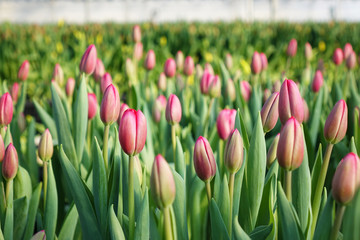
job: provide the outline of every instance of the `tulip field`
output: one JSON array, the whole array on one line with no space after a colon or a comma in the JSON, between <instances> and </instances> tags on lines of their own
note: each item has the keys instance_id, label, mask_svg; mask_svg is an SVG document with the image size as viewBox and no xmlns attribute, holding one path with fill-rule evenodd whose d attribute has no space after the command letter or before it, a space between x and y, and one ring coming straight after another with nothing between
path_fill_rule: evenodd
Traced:
<instances>
[{"instance_id":1,"label":"tulip field","mask_svg":"<svg viewBox=\"0 0 360 240\"><path fill-rule=\"evenodd\" d=\"M297 24L281 23L190 23L123 25L110 24L70 25L60 22L53 26L0 24L0 239L87 239L175 239L179 240L226 239L299 239L360 240L360 114L359 25L348 23Z\"/></svg>"}]
</instances>

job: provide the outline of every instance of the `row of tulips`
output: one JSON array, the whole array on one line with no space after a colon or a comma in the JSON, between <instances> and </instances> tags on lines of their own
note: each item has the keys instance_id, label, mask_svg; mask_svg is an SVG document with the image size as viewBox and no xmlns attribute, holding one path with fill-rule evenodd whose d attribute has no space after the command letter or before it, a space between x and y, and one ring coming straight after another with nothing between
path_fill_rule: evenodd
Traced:
<instances>
[{"instance_id":1,"label":"row of tulips","mask_svg":"<svg viewBox=\"0 0 360 240\"><path fill-rule=\"evenodd\" d=\"M248 81L231 71L231 56L227 55L226 64L219 60L220 72L216 73L210 64L196 66L192 57L178 53L164 62L164 72L157 81L149 76L156 65L155 51L149 50L144 62L145 76L139 73L142 48L140 26L134 26L132 35L135 49L133 59L127 59L127 73L130 80L121 95L99 57L95 45L89 45L79 64L80 75L75 79L69 79L64 87L61 66L55 66L51 88L51 108L47 99L33 101L41 123L29 116L24 119L27 85L30 62L24 61L18 72L18 87L21 94L15 98L8 91L6 84L1 85L0 112L0 154L2 174L0 189L0 202L1 238L10 239L69 239L285 239L359 239L360 233L356 227L360 222L360 161L357 153L360 149L360 97L352 68L348 68L347 76L331 82L323 78L320 69L315 73L308 64L304 70L314 72L314 84L286 79L291 68L291 60L296 57L297 42L291 39L287 52L289 58L281 81L273 81L267 74L267 55L255 52L251 66L253 74ZM43 134L39 141L35 136L37 131ZM311 48L307 45L305 53L309 57ZM336 49L333 62L337 65ZM321 150L323 144L327 145L325 152Z\"/></svg>"}]
</instances>

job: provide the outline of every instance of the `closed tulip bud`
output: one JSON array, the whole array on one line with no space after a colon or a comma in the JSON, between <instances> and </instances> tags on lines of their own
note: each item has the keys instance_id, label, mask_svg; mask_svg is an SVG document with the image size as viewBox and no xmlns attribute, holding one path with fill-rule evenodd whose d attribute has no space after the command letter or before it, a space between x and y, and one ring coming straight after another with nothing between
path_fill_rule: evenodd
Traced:
<instances>
[{"instance_id":1,"label":"closed tulip bud","mask_svg":"<svg viewBox=\"0 0 360 240\"><path fill-rule=\"evenodd\" d=\"M193 74L194 68L194 62L192 57L191 56L187 56L184 63L184 74L187 76L191 76Z\"/></svg>"},{"instance_id":2,"label":"closed tulip bud","mask_svg":"<svg viewBox=\"0 0 360 240\"><path fill-rule=\"evenodd\" d=\"M340 48L336 48L333 55L333 61L335 64L336 65L340 65L343 61L344 58L342 49Z\"/></svg>"},{"instance_id":3,"label":"closed tulip bud","mask_svg":"<svg viewBox=\"0 0 360 240\"><path fill-rule=\"evenodd\" d=\"M176 76L176 87L178 91L182 91L184 89L185 85L184 80L181 74L179 73L177 73Z\"/></svg>"},{"instance_id":4,"label":"closed tulip bud","mask_svg":"<svg viewBox=\"0 0 360 240\"><path fill-rule=\"evenodd\" d=\"M32 237L30 240L46 240L46 235L45 230L42 230L38 232L33 236Z\"/></svg>"},{"instance_id":5,"label":"closed tulip bud","mask_svg":"<svg viewBox=\"0 0 360 240\"><path fill-rule=\"evenodd\" d=\"M207 95L209 91L209 85L211 80L213 76L209 73L209 71L205 69L201 78L200 85L200 89L202 93L202 94Z\"/></svg>"},{"instance_id":6,"label":"closed tulip bud","mask_svg":"<svg viewBox=\"0 0 360 240\"><path fill-rule=\"evenodd\" d=\"M136 42L141 42L141 30L139 25L135 25L133 28L132 35L133 41Z\"/></svg>"},{"instance_id":7,"label":"closed tulip bud","mask_svg":"<svg viewBox=\"0 0 360 240\"><path fill-rule=\"evenodd\" d=\"M166 160L159 154L155 158L152 169L150 180L150 184L152 196L157 206L161 209L163 209L171 205L175 199L176 193L175 183L173 175L171 170Z\"/></svg>"},{"instance_id":8,"label":"closed tulip bud","mask_svg":"<svg viewBox=\"0 0 360 240\"><path fill-rule=\"evenodd\" d=\"M96 66L97 58L97 52L96 48L94 44L91 44L86 50L81 60L79 68L80 68L80 72L83 72L89 75L91 75L94 71Z\"/></svg>"},{"instance_id":9,"label":"closed tulip bud","mask_svg":"<svg viewBox=\"0 0 360 240\"><path fill-rule=\"evenodd\" d=\"M356 65L356 55L354 51L352 51L346 59L346 65L349 70L353 69Z\"/></svg>"},{"instance_id":10,"label":"closed tulip bud","mask_svg":"<svg viewBox=\"0 0 360 240\"><path fill-rule=\"evenodd\" d=\"M147 54L145 59L144 66L148 71L152 70L155 66L156 62L156 59L155 54L153 50L149 50Z\"/></svg>"},{"instance_id":11,"label":"closed tulip bud","mask_svg":"<svg viewBox=\"0 0 360 240\"><path fill-rule=\"evenodd\" d=\"M226 86L225 93L225 94L227 98L228 96L231 101L235 101L236 98L236 94L235 85L232 79L228 79Z\"/></svg>"},{"instance_id":12,"label":"closed tulip bud","mask_svg":"<svg viewBox=\"0 0 360 240\"><path fill-rule=\"evenodd\" d=\"M145 117L143 113L139 110L137 111L133 109L127 109L124 113L121 119L119 127L119 137L120 143L122 148L125 153L131 156L135 155L141 152L144 147L146 139L147 133L147 122Z\"/></svg>"},{"instance_id":13,"label":"closed tulip bud","mask_svg":"<svg viewBox=\"0 0 360 240\"><path fill-rule=\"evenodd\" d=\"M120 107L120 111L119 116L117 121L118 125L120 125L121 119L124 113L128 108L129 110L129 106L125 103L122 103Z\"/></svg>"},{"instance_id":14,"label":"closed tulip bud","mask_svg":"<svg viewBox=\"0 0 360 240\"><path fill-rule=\"evenodd\" d=\"M41 138L38 149L38 155L42 161L49 161L51 158L53 154L53 142L52 137L50 133L49 129L46 129Z\"/></svg>"},{"instance_id":15,"label":"closed tulip bud","mask_svg":"<svg viewBox=\"0 0 360 240\"><path fill-rule=\"evenodd\" d=\"M353 48L351 44L350 43L346 43L343 50L344 59L346 60L350 55L353 51Z\"/></svg>"},{"instance_id":16,"label":"closed tulip bud","mask_svg":"<svg viewBox=\"0 0 360 240\"><path fill-rule=\"evenodd\" d=\"M255 51L252 57L251 68L251 70L253 74L259 74L261 72L262 68L262 63L260 55L257 51Z\"/></svg>"},{"instance_id":17,"label":"closed tulip bud","mask_svg":"<svg viewBox=\"0 0 360 240\"><path fill-rule=\"evenodd\" d=\"M166 120L172 125L181 121L182 113L182 109L181 104L177 96L173 94L171 94L168 99L166 107Z\"/></svg>"},{"instance_id":18,"label":"closed tulip bud","mask_svg":"<svg viewBox=\"0 0 360 240\"><path fill-rule=\"evenodd\" d=\"M137 42L134 47L134 50L133 55L134 59L138 60L138 61L142 58L143 52L143 44L141 42Z\"/></svg>"},{"instance_id":19,"label":"closed tulip bud","mask_svg":"<svg viewBox=\"0 0 360 240\"><path fill-rule=\"evenodd\" d=\"M157 85L160 90L165 91L166 91L167 82L165 73L162 72L159 77Z\"/></svg>"},{"instance_id":20,"label":"closed tulip bud","mask_svg":"<svg viewBox=\"0 0 360 240\"><path fill-rule=\"evenodd\" d=\"M160 122L162 113L166 108L167 102L166 97L162 95L160 95L155 101L152 108L152 116L154 120L156 123Z\"/></svg>"},{"instance_id":21,"label":"closed tulip bud","mask_svg":"<svg viewBox=\"0 0 360 240\"><path fill-rule=\"evenodd\" d=\"M2 162L4 158L5 152L5 148L3 139L0 133L0 162Z\"/></svg>"},{"instance_id":22,"label":"closed tulip bud","mask_svg":"<svg viewBox=\"0 0 360 240\"><path fill-rule=\"evenodd\" d=\"M182 70L184 65L184 53L183 55L182 51L178 51L175 58L176 63L176 67L177 69Z\"/></svg>"},{"instance_id":23,"label":"closed tulip bud","mask_svg":"<svg viewBox=\"0 0 360 240\"><path fill-rule=\"evenodd\" d=\"M280 120L282 124L285 124L287 120L291 117L295 117L298 122L302 123L304 118L304 110L302 98L296 83L291 80L286 79L283 83L279 94L279 114Z\"/></svg>"},{"instance_id":24,"label":"closed tulip bud","mask_svg":"<svg viewBox=\"0 0 360 240\"><path fill-rule=\"evenodd\" d=\"M66 94L68 97L72 96L75 88L75 80L73 78L69 78L67 81L65 88Z\"/></svg>"},{"instance_id":25,"label":"closed tulip bud","mask_svg":"<svg viewBox=\"0 0 360 240\"><path fill-rule=\"evenodd\" d=\"M263 102L265 103L271 95L271 91L267 88L265 90L264 88L263 95Z\"/></svg>"},{"instance_id":26,"label":"closed tulip bud","mask_svg":"<svg viewBox=\"0 0 360 240\"><path fill-rule=\"evenodd\" d=\"M100 115L101 119L104 124L111 124L117 120L119 115L120 109L120 102L119 95L118 91L113 84L110 84L105 91L101 104L100 111Z\"/></svg>"},{"instance_id":27,"label":"closed tulip bud","mask_svg":"<svg viewBox=\"0 0 360 240\"><path fill-rule=\"evenodd\" d=\"M176 64L174 59L170 58L166 60L164 67L164 72L166 76L166 77L171 78L175 76L176 68Z\"/></svg>"},{"instance_id":28,"label":"closed tulip bud","mask_svg":"<svg viewBox=\"0 0 360 240\"><path fill-rule=\"evenodd\" d=\"M349 203L353 198L360 185L360 160L358 156L354 153L349 153L342 159L337 168L333 177L332 184L332 194L335 200L339 203L345 205Z\"/></svg>"},{"instance_id":29,"label":"closed tulip bud","mask_svg":"<svg viewBox=\"0 0 360 240\"><path fill-rule=\"evenodd\" d=\"M231 133L228 140L226 145L225 150L224 162L226 167L230 173L235 173L241 168L243 161L243 143L242 138L238 130L239 129L233 129Z\"/></svg>"},{"instance_id":30,"label":"closed tulip bud","mask_svg":"<svg viewBox=\"0 0 360 240\"><path fill-rule=\"evenodd\" d=\"M143 178L142 173L142 168L140 160L137 154L135 157L134 155L134 168L138 177L138 179L141 186L142 182L142 178L143 180L142 176Z\"/></svg>"},{"instance_id":31,"label":"closed tulip bud","mask_svg":"<svg viewBox=\"0 0 360 240\"><path fill-rule=\"evenodd\" d=\"M322 86L323 84L323 76L320 70L317 70L313 79L312 86L312 91L314 92L318 92Z\"/></svg>"},{"instance_id":32,"label":"closed tulip bud","mask_svg":"<svg viewBox=\"0 0 360 240\"><path fill-rule=\"evenodd\" d=\"M341 141L345 136L347 130L348 122L348 109L345 101L341 99L335 105L329 115L325 123L324 129L324 133L325 139L329 142L333 144L335 144Z\"/></svg>"},{"instance_id":33,"label":"closed tulip bud","mask_svg":"<svg viewBox=\"0 0 360 240\"><path fill-rule=\"evenodd\" d=\"M267 168L270 168L272 164L276 159L278 144L280 138L280 134L279 132L273 140L272 144L271 144L267 154Z\"/></svg>"},{"instance_id":34,"label":"closed tulip bud","mask_svg":"<svg viewBox=\"0 0 360 240\"><path fill-rule=\"evenodd\" d=\"M274 92L268 99L263 106L261 112L261 118L264 131L264 132L268 132L272 130L275 126L278 120L279 114L279 109L278 105L279 101L279 94L278 92Z\"/></svg>"},{"instance_id":35,"label":"closed tulip bud","mask_svg":"<svg viewBox=\"0 0 360 240\"><path fill-rule=\"evenodd\" d=\"M305 99L303 99L304 113L304 122L307 122L309 119L309 114L310 116L309 109L307 103Z\"/></svg>"},{"instance_id":36,"label":"closed tulip bud","mask_svg":"<svg viewBox=\"0 0 360 240\"><path fill-rule=\"evenodd\" d=\"M230 69L233 67L233 60L231 54L227 53L225 58L225 62L227 69L231 70Z\"/></svg>"},{"instance_id":37,"label":"closed tulip bud","mask_svg":"<svg viewBox=\"0 0 360 240\"><path fill-rule=\"evenodd\" d=\"M30 66L29 62L27 61L29 60L25 60L21 65L18 71L18 75L17 76L19 80L24 81L27 79Z\"/></svg>"},{"instance_id":38,"label":"closed tulip bud","mask_svg":"<svg viewBox=\"0 0 360 240\"><path fill-rule=\"evenodd\" d=\"M64 74L62 69L60 65L60 64L57 63L54 68L53 74L53 78L57 83L58 84L62 86L62 85L64 81Z\"/></svg>"},{"instance_id":39,"label":"closed tulip bud","mask_svg":"<svg viewBox=\"0 0 360 240\"><path fill-rule=\"evenodd\" d=\"M202 66L199 64L196 65L196 71L195 69L196 73L196 77L197 79L201 79L204 73Z\"/></svg>"},{"instance_id":40,"label":"closed tulip bud","mask_svg":"<svg viewBox=\"0 0 360 240\"><path fill-rule=\"evenodd\" d=\"M12 85L11 90L11 94L12 100L16 103L18 99L19 93L19 84L16 82Z\"/></svg>"},{"instance_id":41,"label":"closed tulip bud","mask_svg":"<svg viewBox=\"0 0 360 240\"><path fill-rule=\"evenodd\" d=\"M209 63L205 63L204 71L205 70L206 70L212 75L214 75L214 71L212 65Z\"/></svg>"},{"instance_id":42,"label":"closed tulip bud","mask_svg":"<svg viewBox=\"0 0 360 240\"><path fill-rule=\"evenodd\" d=\"M304 152L304 143L302 130L299 122L293 117L287 120L284 126L281 131L277 151L277 158L280 166L289 171L297 169L301 164L303 160Z\"/></svg>"},{"instance_id":43,"label":"closed tulip bud","mask_svg":"<svg viewBox=\"0 0 360 240\"><path fill-rule=\"evenodd\" d=\"M4 178L8 181L8 180L12 180L16 176L18 168L18 157L17 152L15 148L11 142L7 147L5 151L5 155L2 164L2 174Z\"/></svg>"},{"instance_id":44,"label":"closed tulip bud","mask_svg":"<svg viewBox=\"0 0 360 240\"><path fill-rule=\"evenodd\" d=\"M13 115L13 102L11 97L9 93L4 93L0 99L0 126L6 126L11 123Z\"/></svg>"},{"instance_id":45,"label":"closed tulip bud","mask_svg":"<svg viewBox=\"0 0 360 240\"><path fill-rule=\"evenodd\" d=\"M305 57L308 61L311 60L312 56L312 47L308 41L305 45Z\"/></svg>"},{"instance_id":46,"label":"closed tulip bud","mask_svg":"<svg viewBox=\"0 0 360 240\"><path fill-rule=\"evenodd\" d=\"M221 139L225 140L227 139L234 128L235 124L235 120L237 111L234 109L223 109L219 114L216 121L218 134Z\"/></svg>"},{"instance_id":47,"label":"closed tulip bud","mask_svg":"<svg viewBox=\"0 0 360 240\"><path fill-rule=\"evenodd\" d=\"M290 57L294 57L296 55L297 49L297 43L296 39L291 39L288 45L287 51L287 55Z\"/></svg>"},{"instance_id":48,"label":"closed tulip bud","mask_svg":"<svg viewBox=\"0 0 360 240\"><path fill-rule=\"evenodd\" d=\"M260 53L261 65L261 71L265 71L267 69L268 65L268 61L266 55L264 53Z\"/></svg>"},{"instance_id":49,"label":"closed tulip bud","mask_svg":"<svg viewBox=\"0 0 360 240\"><path fill-rule=\"evenodd\" d=\"M220 96L221 94L221 81L218 75L214 75L216 76L213 76L208 87L209 95L211 98L215 98Z\"/></svg>"},{"instance_id":50,"label":"closed tulip bud","mask_svg":"<svg viewBox=\"0 0 360 240\"><path fill-rule=\"evenodd\" d=\"M88 93L88 120L90 120L94 118L97 112L97 109L98 105L96 95L93 93Z\"/></svg>"},{"instance_id":51,"label":"closed tulip bud","mask_svg":"<svg viewBox=\"0 0 360 240\"><path fill-rule=\"evenodd\" d=\"M211 181L211 179L215 176L216 172L216 164L212 149L207 139L201 136L197 139L197 140L195 144L194 151L194 155L193 157L194 161L194 165L197 176L204 182Z\"/></svg>"},{"instance_id":52,"label":"closed tulip bud","mask_svg":"<svg viewBox=\"0 0 360 240\"><path fill-rule=\"evenodd\" d=\"M251 94L251 87L249 83L250 82L245 81L241 81L240 84L240 86L241 94L245 102L248 102L250 98Z\"/></svg>"},{"instance_id":53,"label":"closed tulip bud","mask_svg":"<svg viewBox=\"0 0 360 240\"><path fill-rule=\"evenodd\" d=\"M112 78L110 74L109 73L105 73L102 78L100 84L101 90L103 94L104 94L104 93L108 86L112 84Z\"/></svg>"},{"instance_id":54,"label":"closed tulip bud","mask_svg":"<svg viewBox=\"0 0 360 240\"><path fill-rule=\"evenodd\" d=\"M96 61L96 64L94 72L94 77L97 82L100 82L105 72L105 68L102 61L98 58Z\"/></svg>"},{"instance_id":55,"label":"closed tulip bud","mask_svg":"<svg viewBox=\"0 0 360 240\"><path fill-rule=\"evenodd\" d=\"M18 115L17 124L21 134L22 133L25 131L26 127L26 120L24 114L25 113L21 113Z\"/></svg>"}]
</instances>

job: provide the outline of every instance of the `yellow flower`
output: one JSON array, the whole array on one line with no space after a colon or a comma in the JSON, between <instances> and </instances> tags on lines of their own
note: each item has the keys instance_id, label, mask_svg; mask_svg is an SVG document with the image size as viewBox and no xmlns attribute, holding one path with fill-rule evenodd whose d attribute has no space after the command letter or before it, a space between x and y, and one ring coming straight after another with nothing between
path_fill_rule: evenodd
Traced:
<instances>
[{"instance_id":1,"label":"yellow flower","mask_svg":"<svg viewBox=\"0 0 360 240\"><path fill-rule=\"evenodd\" d=\"M63 46L61 42L57 42L56 45L57 54L58 53L62 53L63 51Z\"/></svg>"},{"instance_id":2,"label":"yellow flower","mask_svg":"<svg viewBox=\"0 0 360 240\"><path fill-rule=\"evenodd\" d=\"M59 28L60 27L63 27L64 25L64 20L63 19L59 19L57 24Z\"/></svg>"},{"instance_id":3,"label":"yellow flower","mask_svg":"<svg viewBox=\"0 0 360 240\"><path fill-rule=\"evenodd\" d=\"M163 35L160 39L160 44L161 46L165 46L167 43L167 38L164 36Z\"/></svg>"},{"instance_id":4,"label":"yellow flower","mask_svg":"<svg viewBox=\"0 0 360 240\"><path fill-rule=\"evenodd\" d=\"M46 44L50 44L51 42L51 38L50 37L46 35L45 38L45 42Z\"/></svg>"},{"instance_id":5,"label":"yellow flower","mask_svg":"<svg viewBox=\"0 0 360 240\"><path fill-rule=\"evenodd\" d=\"M240 62L241 67L244 73L244 74L249 75L251 73L251 69L249 64L243 59L241 59Z\"/></svg>"},{"instance_id":6,"label":"yellow flower","mask_svg":"<svg viewBox=\"0 0 360 240\"><path fill-rule=\"evenodd\" d=\"M206 52L204 57L206 62L212 63L211 62L213 61L213 55L211 53L207 52Z\"/></svg>"},{"instance_id":7,"label":"yellow flower","mask_svg":"<svg viewBox=\"0 0 360 240\"><path fill-rule=\"evenodd\" d=\"M103 36L100 34L99 33L96 37L96 41L97 45L100 45L103 41Z\"/></svg>"},{"instance_id":8,"label":"yellow flower","mask_svg":"<svg viewBox=\"0 0 360 240\"><path fill-rule=\"evenodd\" d=\"M194 75L192 75L188 77L187 81L187 85L192 86L194 83Z\"/></svg>"},{"instance_id":9,"label":"yellow flower","mask_svg":"<svg viewBox=\"0 0 360 240\"><path fill-rule=\"evenodd\" d=\"M326 49L326 43L324 41L320 41L318 45L319 50L322 52L324 52Z\"/></svg>"}]
</instances>

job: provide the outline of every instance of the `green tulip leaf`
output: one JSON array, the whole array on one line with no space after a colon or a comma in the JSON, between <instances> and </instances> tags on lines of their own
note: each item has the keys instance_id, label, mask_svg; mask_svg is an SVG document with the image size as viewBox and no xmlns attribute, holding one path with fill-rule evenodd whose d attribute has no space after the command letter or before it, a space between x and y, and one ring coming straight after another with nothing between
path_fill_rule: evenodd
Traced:
<instances>
[{"instance_id":1,"label":"green tulip leaf","mask_svg":"<svg viewBox=\"0 0 360 240\"><path fill-rule=\"evenodd\" d=\"M49 161L47 166L48 172L48 179L46 199L44 218L44 224L46 235L49 240L55 239L55 234L57 221L58 211L58 197L56 183L53 170L51 161Z\"/></svg>"},{"instance_id":2,"label":"green tulip leaf","mask_svg":"<svg viewBox=\"0 0 360 240\"><path fill-rule=\"evenodd\" d=\"M135 240L148 239L150 239L150 228L149 230L150 225L149 220L150 222L149 215L149 206L148 191L147 187L146 187L143 200L140 208L139 215L137 218L136 224L135 235Z\"/></svg>"},{"instance_id":3,"label":"green tulip leaf","mask_svg":"<svg viewBox=\"0 0 360 240\"><path fill-rule=\"evenodd\" d=\"M357 226L360 226L360 191L358 191L351 203L346 207L346 211L344 216L343 223L342 231L344 238L342 239L360 239L360 228Z\"/></svg>"},{"instance_id":4,"label":"green tulip leaf","mask_svg":"<svg viewBox=\"0 0 360 240\"><path fill-rule=\"evenodd\" d=\"M173 171L174 181L175 179L176 196L172 206L173 206L174 213L176 220L177 238L186 240L188 237L186 209L186 192L184 179L177 172Z\"/></svg>"},{"instance_id":5,"label":"green tulip leaf","mask_svg":"<svg viewBox=\"0 0 360 240\"><path fill-rule=\"evenodd\" d=\"M113 207L113 205L111 205L109 209L109 215L108 213L109 219L109 226L110 236L112 240L124 240L126 239L124 233L120 224L117 217L116 216Z\"/></svg>"},{"instance_id":6,"label":"green tulip leaf","mask_svg":"<svg viewBox=\"0 0 360 240\"><path fill-rule=\"evenodd\" d=\"M77 210L75 204L73 204L68 212L67 216L66 216L61 228L58 238L59 239L74 239L74 236L77 224L79 218Z\"/></svg>"},{"instance_id":7,"label":"green tulip leaf","mask_svg":"<svg viewBox=\"0 0 360 240\"><path fill-rule=\"evenodd\" d=\"M28 209L28 201L27 196L24 196L24 197L17 199L14 202L14 223L17 223L15 224L14 225L14 239L22 239L22 236L24 232L26 226Z\"/></svg>"},{"instance_id":8,"label":"green tulip leaf","mask_svg":"<svg viewBox=\"0 0 360 240\"><path fill-rule=\"evenodd\" d=\"M310 123L310 136L312 145L315 145L317 137L319 130L320 123L321 117L321 113L322 109L324 92L324 88L321 88L318 95L316 99L316 101L311 112L311 120L309 121Z\"/></svg>"},{"instance_id":9,"label":"green tulip leaf","mask_svg":"<svg viewBox=\"0 0 360 240\"><path fill-rule=\"evenodd\" d=\"M35 99L34 101L34 105L39 116L41 120L49 130L53 139L57 141L58 138L57 135L56 125L54 120L41 106Z\"/></svg>"},{"instance_id":10,"label":"green tulip leaf","mask_svg":"<svg viewBox=\"0 0 360 240\"><path fill-rule=\"evenodd\" d=\"M335 202L331 194L328 198L325 206L321 212L319 212L319 216L317 224L315 230L313 239L321 240L325 240L330 239L330 235L333 223L333 221L335 214Z\"/></svg>"},{"instance_id":11,"label":"green tulip leaf","mask_svg":"<svg viewBox=\"0 0 360 240\"><path fill-rule=\"evenodd\" d=\"M214 199L212 199L210 205L210 209L211 229L211 233L212 239L215 239L220 240L225 239L229 240L230 239L229 236L227 229L222 217L219 209Z\"/></svg>"},{"instance_id":12,"label":"green tulip leaf","mask_svg":"<svg viewBox=\"0 0 360 240\"><path fill-rule=\"evenodd\" d=\"M38 209L40 198L42 186L42 183L40 182L35 189L32 194L30 201L28 210L27 221L25 230L24 234L23 239L30 239L33 234L35 223L36 218L36 214Z\"/></svg>"}]
</instances>

